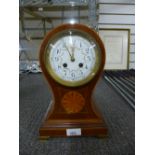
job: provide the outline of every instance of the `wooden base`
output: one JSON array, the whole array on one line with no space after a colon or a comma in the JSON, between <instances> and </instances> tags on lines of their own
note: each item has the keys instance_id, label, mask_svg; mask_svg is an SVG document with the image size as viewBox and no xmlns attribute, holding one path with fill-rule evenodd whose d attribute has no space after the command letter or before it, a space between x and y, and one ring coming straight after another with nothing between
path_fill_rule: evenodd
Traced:
<instances>
[{"instance_id":1,"label":"wooden base","mask_svg":"<svg viewBox=\"0 0 155 155\"><path fill-rule=\"evenodd\" d=\"M96 115L90 115L89 113L73 114L69 114L59 113L59 117L55 118L57 117L52 118L51 109L52 102L49 106L48 111L45 116L44 122L40 128L39 131L40 139L47 139L50 137L66 137L85 136L92 136L103 137L107 136L107 132L108 132L106 125L104 121L100 116ZM68 135L67 132L68 129L72 129L76 131L76 129L80 130L81 133L76 135L77 134L74 134ZM68 119L67 116L67 115L69 115ZM54 113L53 115L55 116ZM77 118L76 116L77 114ZM53 111L52 112L53 114Z\"/></svg>"},{"instance_id":2,"label":"wooden base","mask_svg":"<svg viewBox=\"0 0 155 155\"><path fill-rule=\"evenodd\" d=\"M84 127L81 128L81 126L77 126L76 128L51 128L41 127L39 131L40 133L40 138L41 140L45 140L49 138L50 137L73 137L88 136L95 136L101 138L103 138L107 136L107 128L102 127L101 129L101 127L99 128L92 127L88 128L84 128ZM68 130L66 129L81 129L81 134L82 135L76 135L68 136L66 131ZM49 136L44 136L47 135Z\"/></svg>"}]
</instances>

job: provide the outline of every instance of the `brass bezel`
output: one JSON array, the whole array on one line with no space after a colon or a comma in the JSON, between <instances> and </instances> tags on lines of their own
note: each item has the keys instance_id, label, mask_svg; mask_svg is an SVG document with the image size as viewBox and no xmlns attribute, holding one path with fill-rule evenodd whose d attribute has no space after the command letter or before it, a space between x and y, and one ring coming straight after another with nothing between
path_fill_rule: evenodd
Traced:
<instances>
[{"instance_id":1,"label":"brass bezel","mask_svg":"<svg viewBox=\"0 0 155 155\"><path fill-rule=\"evenodd\" d=\"M80 86L89 82L96 74L99 69L99 67L101 63L101 50L95 39L89 34L81 30L79 30L75 28L71 28L69 29L63 30L57 33L53 36L52 36L48 42L48 44L46 45L44 57L45 67L46 67L48 72L52 77L55 81L65 86L76 87L76 86ZM50 43L52 43L56 42L60 38L65 36L66 35L70 35L70 33L71 31L73 35L78 35L82 37L85 37L88 41L92 41L94 42L96 46L95 47L96 61L93 70L91 72L85 79L77 81L70 81L64 80L58 76L52 68L49 61L49 56L48 51L49 53L49 48L48 48Z\"/></svg>"}]
</instances>

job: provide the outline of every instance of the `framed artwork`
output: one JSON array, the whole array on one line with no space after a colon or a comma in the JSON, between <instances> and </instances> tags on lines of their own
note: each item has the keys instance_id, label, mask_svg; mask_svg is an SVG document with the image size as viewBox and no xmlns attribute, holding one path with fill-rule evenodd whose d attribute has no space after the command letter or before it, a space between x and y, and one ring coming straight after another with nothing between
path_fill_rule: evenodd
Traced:
<instances>
[{"instance_id":1,"label":"framed artwork","mask_svg":"<svg viewBox=\"0 0 155 155\"><path fill-rule=\"evenodd\" d=\"M101 38L105 46L106 52L106 58L105 69L110 70L124 70L129 68L129 51L130 29L110 29L100 28L99 31L99 35Z\"/></svg>"}]
</instances>

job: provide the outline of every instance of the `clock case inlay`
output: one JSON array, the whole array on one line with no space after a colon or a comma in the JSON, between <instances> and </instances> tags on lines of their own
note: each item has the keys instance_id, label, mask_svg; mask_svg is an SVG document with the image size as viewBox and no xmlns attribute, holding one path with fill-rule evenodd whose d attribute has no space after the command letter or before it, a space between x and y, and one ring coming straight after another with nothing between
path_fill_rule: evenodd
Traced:
<instances>
[{"instance_id":1,"label":"clock case inlay","mask_svg":"<svg viewBox=\"0 0 155 155\"><path fill-rule=\"evenodd\" d=\"M65 24L56 28L48 33L44 39L41 46L40 51L39 60L40 58L40 65L43 73L50 87L52 94L52 100L44 117L43 122L39 130L39 135L41 139L49 137L56 137L61 136L66 137L66 129L75 128L81 128L81 136L106 136L108 131L107 127L103 118L99 111L95 105L95 101L92 98L93 91L98 80L103 72L103 70L105 62L105 49L103 44L97 33L86 26L85 25L77 24ZM101 62L98 70L95 76L87 83L86 84L74 87L65 86L61 84L60 84L53 79L49 73L46 67L46 63L44 60L44 56L46 52L46 47L51 37L52 36L59 32L63 30L68 30L71 29L78 29L87 33L93 37L96 41L98 44L101 50ZM82 95L85 100L85 104L82 110L76 113L69 113L65 111L61 103L62 99L65 94L71 92L69 91L73 91L78 93Z\"/></svg>"}]
</instances>

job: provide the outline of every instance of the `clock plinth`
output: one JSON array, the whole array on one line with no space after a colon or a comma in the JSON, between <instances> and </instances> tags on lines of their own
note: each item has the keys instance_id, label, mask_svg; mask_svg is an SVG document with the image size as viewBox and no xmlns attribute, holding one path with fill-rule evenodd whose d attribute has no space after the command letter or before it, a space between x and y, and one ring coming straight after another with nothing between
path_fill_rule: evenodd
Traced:
<instances>
[{"instance_id":1,"label":"clock plinth","mask_svg":"<svg viewBox=\"0 0 155 155\"><path fill-rule=\"evenodd\" d=\"M51 102L50 104L43 123L39 130L40 139L47 139L50 137L60 137L79 136L92 136L103 137L107 136L107 132L108 132L106 124L103 118L104 117L101 117L96 109L95 110L91 109L92 111L89 110L89 112L83 109L83 111L76 113L66 113L61 112L59 113L53 109L52 105L54 105L55 104ZM67 131L68 129L72 129L76 132L71 134L73 135L67 135ZM80 134L77 134L76 131L78 129L81 131ZM93 105L94 107L94 103L92 103Z\"/></svg>"}]
</instances>

